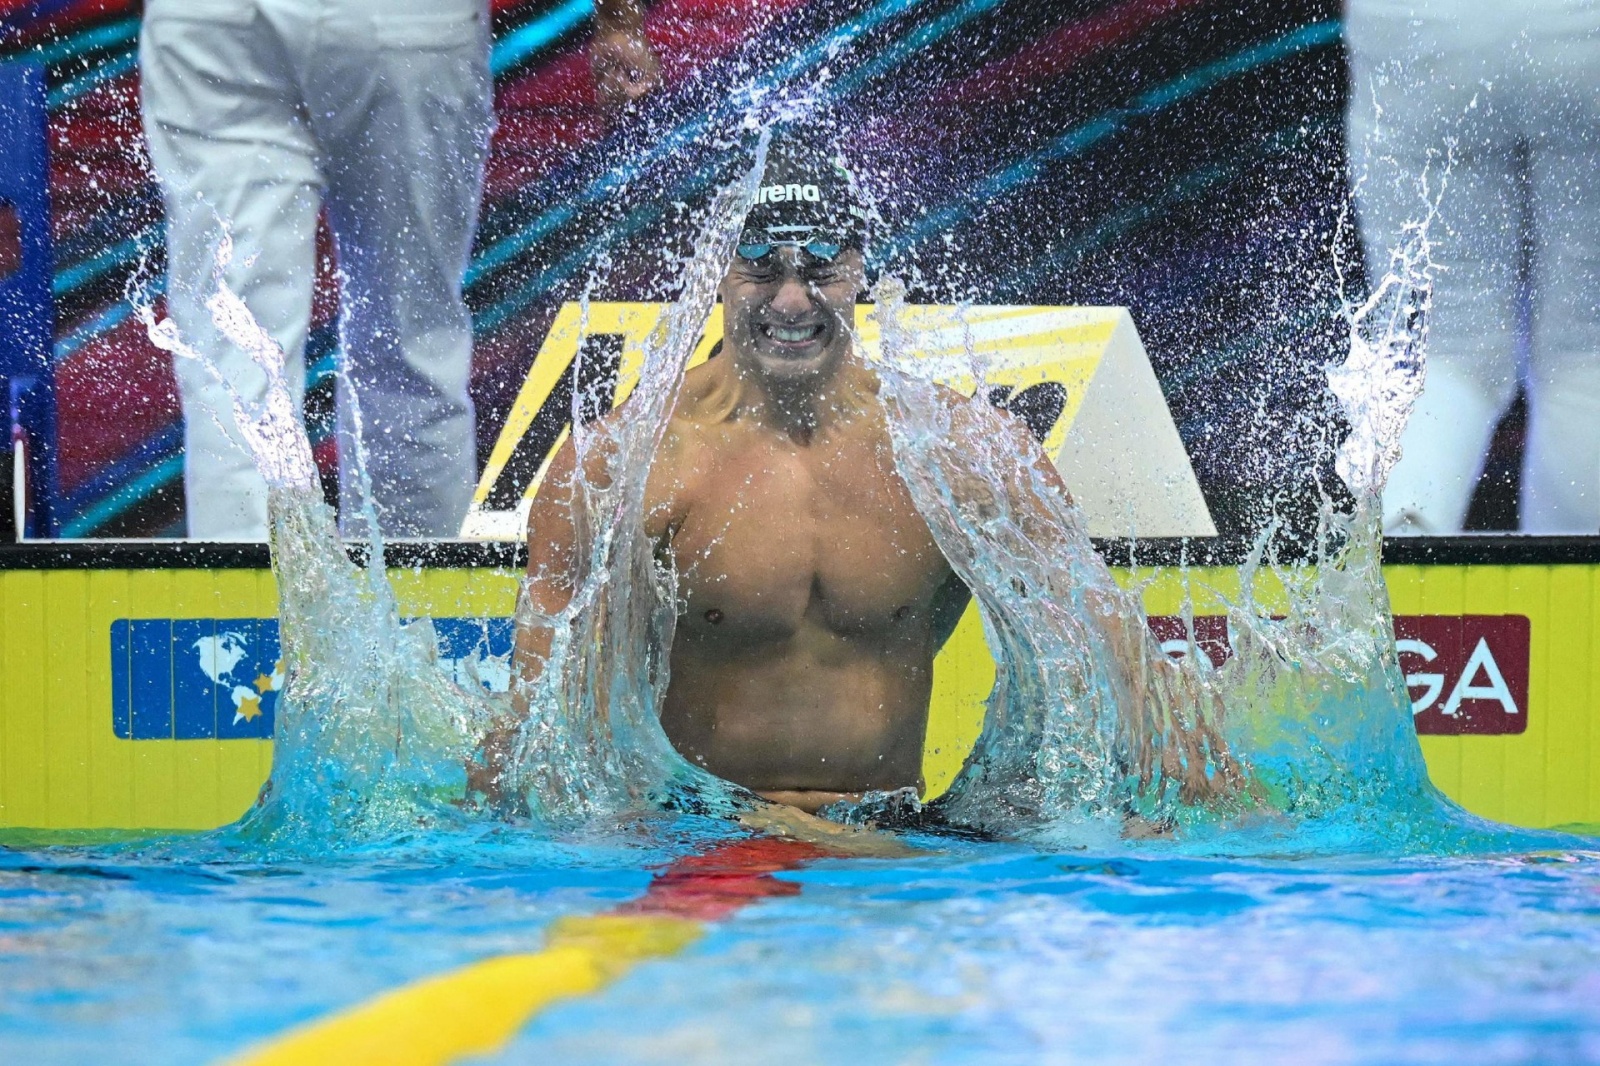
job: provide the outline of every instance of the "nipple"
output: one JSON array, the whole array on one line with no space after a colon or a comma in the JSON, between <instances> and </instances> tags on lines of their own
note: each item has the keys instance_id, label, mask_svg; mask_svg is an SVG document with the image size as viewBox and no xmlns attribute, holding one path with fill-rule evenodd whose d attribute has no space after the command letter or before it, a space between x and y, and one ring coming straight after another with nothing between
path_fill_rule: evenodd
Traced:
<instances>
[{"instance_id":1,"label":"nipple","mask_svg":"<svg viewBox=\"0 0 1600 1066\"><path fill-rule=\"evenodd\" d=\"M707 609L704 613L704 617L708 623L715 625L720 623L724 617L723 612L719 609L714 607Z\"/></svg>"}]
</instances>

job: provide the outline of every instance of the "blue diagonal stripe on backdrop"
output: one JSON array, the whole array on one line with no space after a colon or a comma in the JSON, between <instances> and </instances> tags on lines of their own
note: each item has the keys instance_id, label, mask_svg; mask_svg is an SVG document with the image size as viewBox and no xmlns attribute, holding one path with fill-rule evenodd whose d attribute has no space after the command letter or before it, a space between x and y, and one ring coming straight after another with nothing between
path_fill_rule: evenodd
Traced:
<instances>
[{"instance_id":1,"label":"blue diagonal stripe on backdrop","mask_svg":"<svg viewBox=\"0 0 1600 1066\"><path fill-rule=\"evenodd\" d=\"M890 242L890 254L900 254L945 231L972 213L974 206L987 204L1043 174L1048 167L1080 153L1121 130L1135 118L1151 115L1208 89L1225 80L1302 52L1333 44L1339 39L1342 24L1335 19L1308 25L1188 73L1138 96L1129 107L1113 109L1072 129L1038 151L978 183L961 200L934 211Z\"/></svg>"},{"instance_id":2,"label":"blue diagonal stripe on backdrop","mask_svg":"<svg viewBox=\"0 0 1600 1066\"><path fill-rule=\"evenodd\" d=\"M667 158L706 132L746 95L783 84L788 78L817 64L835 50L919 5L923 0L884 0L849 25L834 29L754 80L746 93L733 94L712 114L680 124L626 167L614 169L594 179L573 198L545 213L478 252L467 272L465 283L469 288L486 275L502 267L575 216L580 209L600 202L652 165ZM502 321L510 315L502 314L497 317Z\"/></svg>"},{"instance_id":3,"label":"blue diagonal stripe on backdrop","mask_svg":"<svg viewBox=\"0 0 1600 1066\"><path fill-rule=\"evenodd\" d=\"M498 77L548 47L562 36L581 25L593 12L592 0L570 0L552 11L548 12L509 32L495 42L491 54L491 73Z\"/></svg>"},{"instance_id":4,"label":"blue diagonal stripe on backdrop","mask_svg":"<svg viewBox=\"0 0 1600 1066\"><path fill-rule=\"evenodd\" d=\"M135 260L141 252L148 250L161 241L161 225L149 225L135 234L112 245L67 267L57 270L52 280L52 295L59 298L114 272Z\"/></svg>"},{"instance_id":5,"label":"blue diagonal stripe on backdrop","mask_svg":"<svg viewBox=\"0 0 1600 1066\"><path fill-rule=\"evenodd\" d=\"M170 458L181 454L182 444L181 423L173 422L140 441L134 448L107 465L96 470L92 476L65 495L61 505L68 516L91 507L116 493L124 483L137 478Z\"/></svg>"},{"instance_id":6,"label":"blue diagonal stripe on backdrop","mask_svg":"<svg viewBox=\"0 0 1600 1066\"><path fill-rule=\"evenodd\" d=\"M94 536L101 527L139 502L147 498L181 476L183 471L183 457L180 453L161 460L157 464L125 483L81 513L63 522L61 536L67 538Z\"/></svg>"},{"instance_id":7,"label":"blue diagonal stripe on backdrop","mask_svg":"<svg viewBox=\"0 0 1600 1066\"><path fill-rule=\"evenodd\" d=\"M101 63L96 64L81 74L59 84L48 93L47 104L50 110L57 110L73 102L107 82L125 75L135 70L137 63L136 53L131 50L116 55Z\"/></svg>"},{"instance_id":8,"label":"blue diagonal stripe on backdrop","mask_svg":"<svg viewBox=\"0 0 1600 1066\"><path fill-rule=\"evenodd\" d=\"M1302 26L1280 37L1248 48L1141 94L1130 106L1110 110L1075 127L1038 152L991 175L960 200L930 212L916 227L887 241L885 256L902 253L969 216L977 205L987 203L1043 173L1049 164L1082 152L1122 130L1131 119L1169 107L1231 77L1338 40L1341 25L1336 19ZM592 243L568 254L477 315L476 332L481 335L492 333L526 306L579 268L592 250ZM549 230L558 226L551 211L529 228L506 238L493 249L495 261L502 264L535 242L545 229L541 223L550 218ZM944 16L943 33L993 6L992 0L972 0ZM875 12L877 26L917 1L899 0L892 11ZM620 227L623 236L642 227L659 209L642 208L640 223ZM710 180L709 172L700 172L689 184L700 187ZM827 51L825 40L809 48L804 56ZM675 134L709 125L710 119L679 128ZM557 210L566 218L577 212L570 203ZM867 77L876 77L888 68L876 66ZM660 154L656 152L636 166L641 169ZM484 272L493 268L486 256L480 258ZM615 226L606 239L615 240L619 234ZM839 79L841 87L854 74ZM687 139L673 139L674 147ZM469 270L468 283L476 278Z\"/></svg>"},{"instance_id":9,"label":"blue diagonal stripe on backdrop","mask_svg":"<svg viewBox=\"0 0 1600 1066\"><path fill-rule=\"evenodd\" d=\"M957 7L919 26L906 36L886 46L882 52L849 72L836 82L831 95L838 97L848 96L872 79L898 66L913 54L927 48L962 24L1006 2L1006 0L968 0Z\"/></svg>"},{"instance_id":10,"label":"blue diagonal stripe on backdrop","mask_svg":"<svg viewBox=\"0 0 1600 1066\"><path fill-rule=\"evenodd\" d=\"M57 363L70 358L92 341L119 326L133 315L132 304L125 300L117 300L55 342L52 359ZM145 286L145 292L152 301L165 293L165 274L149 279Z\"/></svg>"},{"instance_id":11,"label":"blue diagonal stripe on backdrop","mask_svg":"<svg viewBox=\"0 0 1600 1066\"><path fill-rule=\"evenodd\" d=\"M1160 192L1124 210L1105 217L1088 230L1064 245L1048 248L1039 256L1025 261L1010 271L1011 281L1065 269L1067 262L1103 248L1183 202L1237 177L1250 165L1265 159L1297 152L1315 135L1328 132L1326 123L1298 123L1268 135L1249 156L1234 155L1227 162L1204 165L1182 176Z\"/></svg>"},{"instance_id":12,"label":"blue diagonal stripe on backdrop","mask_svg":"<svg viewBox=\"0 0 1600 1066\"><path fill-rule=\"evenodd\" d=\"M118 47L127 48L133 46L139 33L140 19L136 17L121 19L90 28L80 33L41 45L30 53L23 53L29 59L49 66L93 51Z\"/></svg>"}]
</instances>

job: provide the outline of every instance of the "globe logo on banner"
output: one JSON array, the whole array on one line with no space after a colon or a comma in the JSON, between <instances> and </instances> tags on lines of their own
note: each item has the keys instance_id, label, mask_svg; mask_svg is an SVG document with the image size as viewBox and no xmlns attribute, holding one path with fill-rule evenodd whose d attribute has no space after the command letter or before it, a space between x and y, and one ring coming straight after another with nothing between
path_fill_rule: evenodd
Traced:
<instances>
[{"instance_id":1,"label":"globe logo on banner","mask_svg":"<svg viewBox=\"0 0 1600 1066\"><path fill-rule=\"evenodd\" d=\"M137 619L114 621L111 626L112 681L112 719L114 735L128 739L266 739L272 736L276 705L284 680L276 619Z\"/></svg>"},{"instance_id":2,"label":"globe logo on banner","mask_svg":"<svg viewBox=\"0 0 1600 1066\"><path fill-rule=\"evenodd\" d=\"M276 618L248 619L118 619L111 624L112 724L115 736L129 740L271 739L285 674ZM510 688L511 619L440 618L431 620L439 646L439 663L458 685L477 684L492 692Z\"/></svg>"}]
</instances>

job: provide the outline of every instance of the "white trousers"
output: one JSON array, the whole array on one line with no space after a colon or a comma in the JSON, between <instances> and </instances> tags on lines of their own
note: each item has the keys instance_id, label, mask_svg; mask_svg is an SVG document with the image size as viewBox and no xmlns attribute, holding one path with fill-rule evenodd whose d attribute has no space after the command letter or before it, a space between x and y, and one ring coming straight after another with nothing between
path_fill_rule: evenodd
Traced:
<instances>
[{"instance_id":1,"label":"white trousers","mask_svg":"<svg viewBox=\"0 0 1600 1066\"><path fill-rule=\"evenodd\" d=\"M468 394L472 325L461 296L493 118L486 0L148 0L140 40L143 120L167 209L168 313L246 398L264 395L265 380L246 354L224 341L203 306L211 288L214 250L224 224L232 231L236 251L226 279L288 354L290 383L303 390L305 345L312 308L316 225L324 203L336 241L342 296L338 418L342 508L346 533L360 532L351 387L356 391L380 527L395 536L454 536L470 502L475 466L473 410ZM227 394L201 367L179 359L177 371L185 421L185 483L190 537L214 540L254 540L266 537L265 486L239 441Z\"/></svg>"},{"instance_id":2,"label":"white trousers","mask_svg":"<svg viewBox=\"0 0 1600 1066\"><path fill-rule=\"evenodd\" d=\"M1600 532L1600 4L1587 0L1518 0L1513 5L1460 0L1349 0L1345 25L1353 80L1348 127L1368 269L1380 278L1404 224L1424 213L1416 183L1431 150L1442 152L1453 139L1455 158L1433 236L1439 273L1430 325L1425 389L1402 440L1403 455L1385 491L1385 525L1390 532L1447 533L1460 531L1495 426L1522 383L1526 391L1529 419L1522 477L1522 530L1535 534ZM1528 293L1526 364L1518 365L1523 290Z\"/></svg>"}]
</instances>

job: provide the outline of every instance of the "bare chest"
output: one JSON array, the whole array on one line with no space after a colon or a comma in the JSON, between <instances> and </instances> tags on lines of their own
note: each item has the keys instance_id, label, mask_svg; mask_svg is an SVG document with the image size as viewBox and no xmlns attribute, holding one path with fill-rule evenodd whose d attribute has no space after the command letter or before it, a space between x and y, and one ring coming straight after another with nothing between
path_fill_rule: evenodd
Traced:
<instances>
[{"instance_id":1,"label":"bare chest","mask_svg":"<svg viewBox=\"0 0 1600 1066\"><path fill-rule=\"evenodd\" d=\"M680 484L670 550L679 573L687 634L716 632L721 639L761 643L789 639L809 623L841 635L890 634L922 621L949 570L893 464L887 440L858 435L799 447L782 441L732 439L727 447L706 449Z\"/></svg>"}]
</instances>

